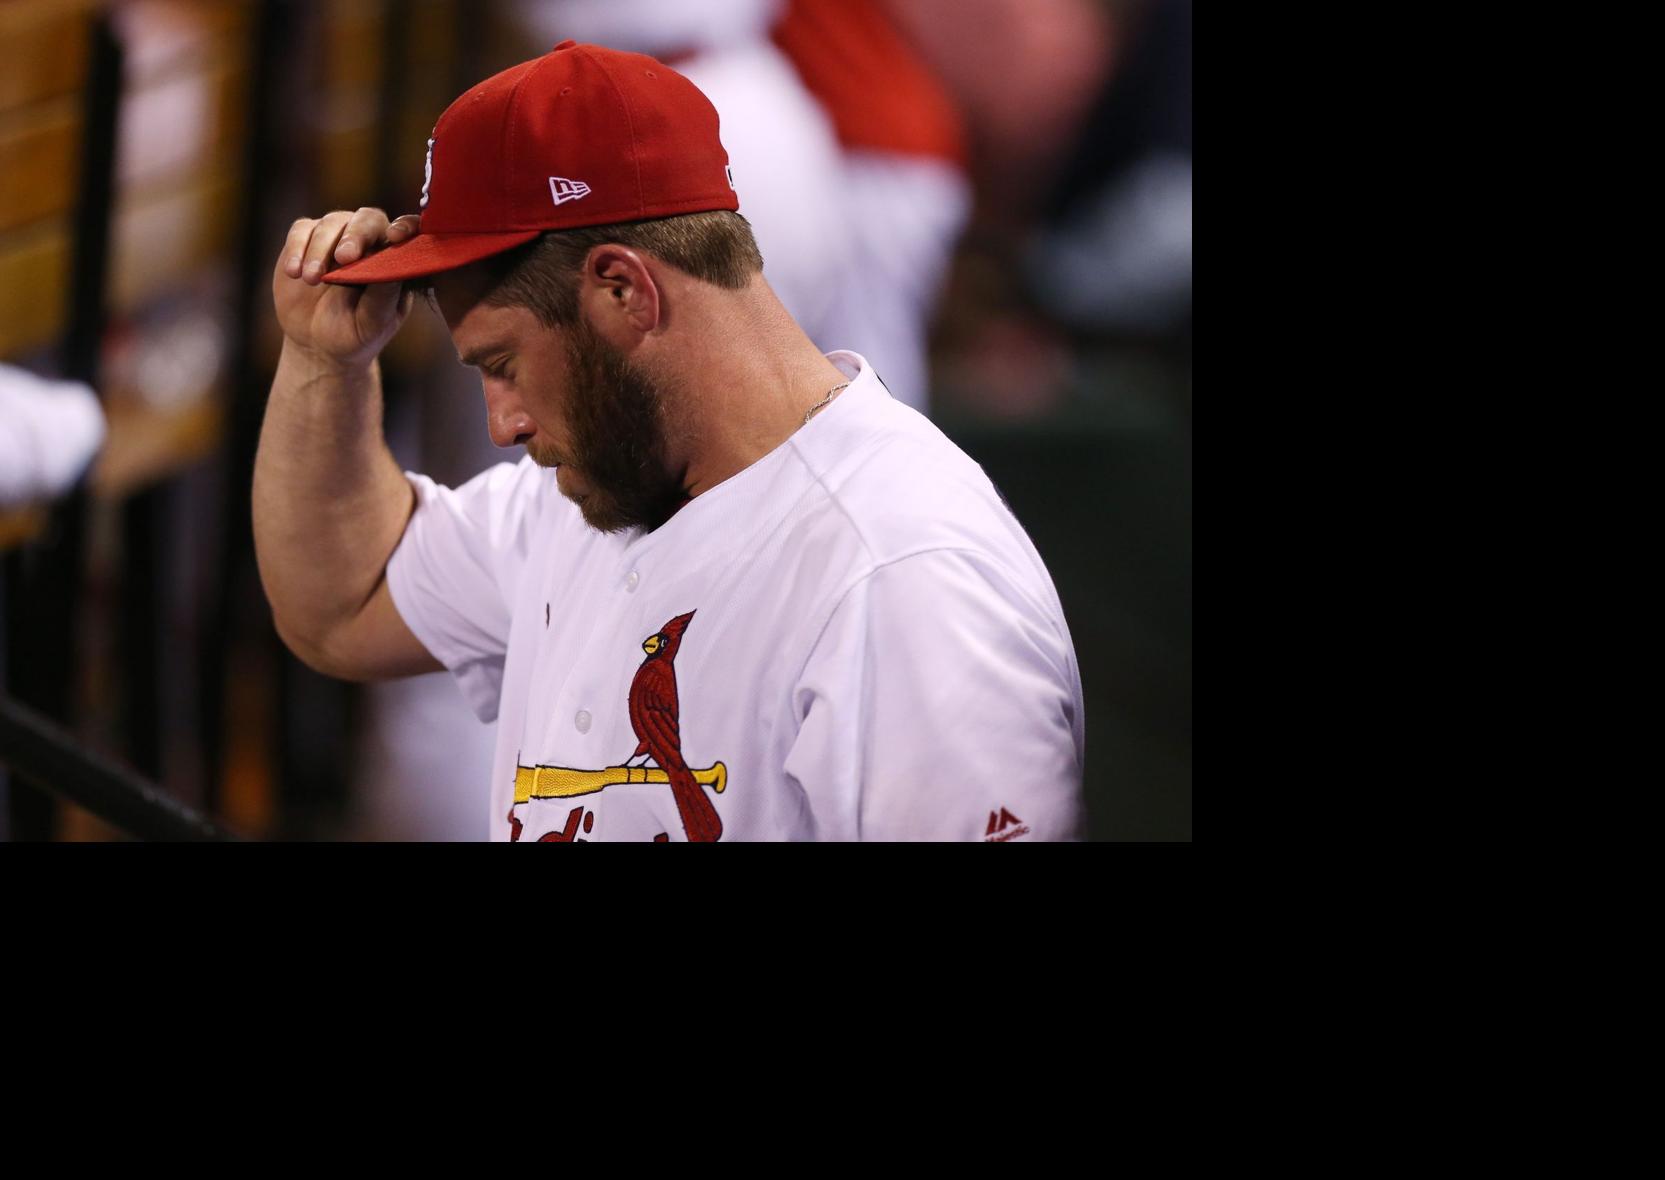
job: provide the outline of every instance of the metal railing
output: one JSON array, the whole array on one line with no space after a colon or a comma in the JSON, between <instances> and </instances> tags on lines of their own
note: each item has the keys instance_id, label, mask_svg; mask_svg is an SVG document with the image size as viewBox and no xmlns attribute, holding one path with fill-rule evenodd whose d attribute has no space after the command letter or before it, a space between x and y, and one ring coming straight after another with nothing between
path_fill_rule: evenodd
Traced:
<instances>
[{"instance_id":1,"label":"metal railing","mask_svg":"<svg viewBox=\"0 0 1665 1180\"><path fill-rule=\"evenodd\" d=\"M123 831L146 841L226 841L236 837L216 823L163 792L160 788L130 770L81 749L73 735L9 697L0 697L0 764L54 796L76 804Z\"/></svg>"}]
</instances>

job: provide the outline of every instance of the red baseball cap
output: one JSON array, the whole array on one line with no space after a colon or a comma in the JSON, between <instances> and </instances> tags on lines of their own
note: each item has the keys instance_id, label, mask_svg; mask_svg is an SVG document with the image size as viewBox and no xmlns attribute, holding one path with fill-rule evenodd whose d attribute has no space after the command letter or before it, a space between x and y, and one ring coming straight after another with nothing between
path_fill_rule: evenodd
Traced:
<instances>
[{"instance_id":1,"label":"red baseball cap","mask_svg":"<svg viewBox=\"0 0 1665 1180\"><path fill-rule=\"evenodd\" d=\"M405 280L453 269L519 246L550 230L650 219L708 210L738 210L739 204L713 105L688 79L653 58L568 40L541 57L499 73L467 91L443 112L429 141L419 235L325 274L326 282L357 285Z\"/></svg>"}]
</instances>

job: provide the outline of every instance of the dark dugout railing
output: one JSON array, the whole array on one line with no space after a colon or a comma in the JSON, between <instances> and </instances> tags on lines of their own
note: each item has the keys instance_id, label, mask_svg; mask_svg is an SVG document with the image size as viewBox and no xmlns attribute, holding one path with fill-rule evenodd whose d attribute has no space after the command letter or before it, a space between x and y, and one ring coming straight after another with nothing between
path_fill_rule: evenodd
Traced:
<instances>
[{"instance_id":1,"label":"dark dugout railing","mask_svg":"<svg viewBox=\"0 0 1665 1180\"><path fill-rule=\"evenodd\" d=\"M131 771L80 749L73 736L32 710L7 697L0 697L0 763L50 794L76 804L127 833L144 840L181 842L226 841L236 837L204 816L165 794L156 786Z\"/></svg>"}]
</instances>

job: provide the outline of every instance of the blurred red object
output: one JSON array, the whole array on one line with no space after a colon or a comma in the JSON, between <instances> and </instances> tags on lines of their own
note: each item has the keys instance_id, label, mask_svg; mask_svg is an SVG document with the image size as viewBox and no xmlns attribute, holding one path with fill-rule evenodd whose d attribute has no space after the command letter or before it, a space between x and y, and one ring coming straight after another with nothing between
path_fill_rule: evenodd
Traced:
<instances>
[{"instance_id":1,"label":"blurred red object","mask_svg":"<svg viewBox=\"0 0 1665 1180\"><path fill-rule=\"evenodd\" d=\"M841 144L850 149L870 149L937 158L962 166L967 162L963 124L949 91L876 0L791 0L771 36L792 61L807 89L821 102L831 118Z\"/></svg>"}]
</instances>

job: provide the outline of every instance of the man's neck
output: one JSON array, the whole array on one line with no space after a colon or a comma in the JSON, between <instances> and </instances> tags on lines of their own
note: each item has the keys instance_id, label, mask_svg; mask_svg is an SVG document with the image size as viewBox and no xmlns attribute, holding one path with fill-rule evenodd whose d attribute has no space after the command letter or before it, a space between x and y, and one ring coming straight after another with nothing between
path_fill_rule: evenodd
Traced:
<instances>
[{"instance_id":1,"label":"man's neck","mask_svg":"<svg viewBox=\"0 0 1665 1180\"><path fill-rule=\"evenodd\" d=\"M672 378L679 395L669 423L678 460L685 464L685 488L696 497L765 457L805 424L805 414L848 378L822 354L785 309L760 275L744 291L702 291L686 317Z\"/></svg>"}]
</instances>

